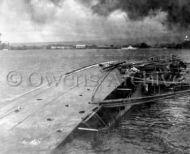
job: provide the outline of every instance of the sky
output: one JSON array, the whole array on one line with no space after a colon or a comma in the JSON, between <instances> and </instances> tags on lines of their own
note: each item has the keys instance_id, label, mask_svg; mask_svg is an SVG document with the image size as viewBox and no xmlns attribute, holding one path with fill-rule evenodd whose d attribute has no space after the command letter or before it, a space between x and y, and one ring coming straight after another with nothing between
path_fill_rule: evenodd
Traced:
<instances>
[{"instance_id":1,"label":"sky","mask_svg":"<svg viewBox=\"0 0 190 154\"><path fill-rule=\"evenodd\" d=\"M2 35L1 39L5 42L48 42L71 41L108 40L118 40L120 39L138 41L136 40L146 41L150 41L154 40L158 42L166 40L174 41L184 36L184 29L181 36L178 26L168 27L168 12L163 9L155 9L154 11L148 10L148 14L143 15L135 13L139 18L135 16L134 19L134 10L133 11L126 9L117 4L122 0L0 0L0 32ZM139 8L136 8L138 13Z\"/></svg>"}]
</instances>

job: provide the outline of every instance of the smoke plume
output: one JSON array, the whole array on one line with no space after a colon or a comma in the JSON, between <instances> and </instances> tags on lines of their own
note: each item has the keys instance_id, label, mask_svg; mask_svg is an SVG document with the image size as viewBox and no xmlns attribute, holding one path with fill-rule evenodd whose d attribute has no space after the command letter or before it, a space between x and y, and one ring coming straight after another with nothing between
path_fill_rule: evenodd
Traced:
<instances>
[{"instance_id":1,"label":"smoke plume","mask_svg":"<svg viewBox=\"0 0 190 154\"><path fill-rule=\"evenodd\" d=\"M141 20L146 17L149 16L153 16L157 14L158 12L162 11L166 13L167 13L167 18L166 22L171 26L173 25L175 26L177 25L182 27L183 28L187 28L190 24L190 1L188 0L97 0L96 3L89 3L89 1L85 0L81 0L82 2L90 7L94 13L104 16L108 16L113 12L116 10L120 10L126 12L128 16L131 20Z\"/></svg>"},{"instance_id":2,"label":"smoke plume","mask_svg":"<svg viewBox=\"0 0 190 154\"><path fill-rule=\"evenodd\" d=\"M62 0L24 0L26 10L28 13L28 14L32 21L37 23L42 24L49 22L50 22L54 19L55 15L59 9L61 9L62 6L64 1Z\"/></svg>"},{"instance_id":3,"label":"smoke plume","mask_svg":"<svg viewBox=\"0 0 190 154\"><path fill-rule=\"evenodd\" d=\"M167 41L176 41L176 39L181 38L188 30L190 23L190 1L186 0L13 0L0 0L0 31L3 35L4 40L12 42L44 42L67 41L98 40L118 40L123 39L129 42L133 42L144 41L148 42L152 41L157 42L166 40Z\"/></svg>"}]
</instances>

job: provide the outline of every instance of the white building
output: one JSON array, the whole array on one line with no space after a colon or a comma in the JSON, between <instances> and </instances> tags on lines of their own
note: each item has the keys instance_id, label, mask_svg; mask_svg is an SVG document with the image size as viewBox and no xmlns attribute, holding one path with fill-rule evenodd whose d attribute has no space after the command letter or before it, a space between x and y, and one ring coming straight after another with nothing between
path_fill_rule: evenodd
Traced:
<instances>
[{"instance_id":1,"label":"white building","mask_svg":"<svg viewBox=\"0 0 190 154\"><path fill-rule=\"evenodd\" d=\"M184 41L189 41L189 39L188 35L186 35Z\"/></svg>"},{"instance_id":2,"label":"white building","mask_svg":"<svg viewBox=\"0 0 190 154\"><path fill-rule=\"evenodd\" d=\"M86 45L81 44L77 44L79 45L76 45L76 49L85 49L86 47Z\"/></svg>"}]
</instances>

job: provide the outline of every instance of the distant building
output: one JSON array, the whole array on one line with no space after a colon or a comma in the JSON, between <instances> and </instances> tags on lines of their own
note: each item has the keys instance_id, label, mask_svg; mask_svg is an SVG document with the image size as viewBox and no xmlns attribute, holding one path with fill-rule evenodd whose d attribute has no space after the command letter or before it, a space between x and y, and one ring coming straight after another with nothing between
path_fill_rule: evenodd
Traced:
<instances>
[{"instance_id":1,"label":"distant building","mask_svg":"<svg viewBox=\"0 0 190 154\"><path fill-rule=\"evenodd\" d=\"M0 50L9 50L9 42L2 42L1 38L2 34L0 32Z\"/></svg>"},{"instance_id":2,"label":"distant building","mask_svg":"<svg viewBox=\"0 0 190 154\"><path fill-rule=\"evenodd\" d=\"M52 46L49 48L53 49L57 49L57 47L56 46Z\"/></svg>"},{"instance_id":3,"label":"distant building","mask_svg":"<svg viewBox=\"0 0 190 154\"><path fill-rule=\"evenodd\" d=\"M65 47L63 46L51 46L51 49L65 49Z\"/></svg>"},{"instance_id":4,"label":"distant building","mask_svg":"<svg viewBox=\"0 0 190 154\"><path fill-rule=\"evenodd\" d=\"M136 50L137 48L130 45L131 46L125 47L120 48L123 50Z\"/></svg>"},{"instance_id":5,"label":"distant building","mask_svg":"<svg viewBox=\"0 0 190 154\"><path fill-rule=\"evenodd\" d=\"M184 41L189 41L189 38L187 34L184 39Z\"/></svg>"},{"instance_id":6,"label":"distant building","mask_svg":"<svg viewBox=\"0 0 190 154\"><path fill-rule=\"evenodd\" d=\"M84 44L78 44L77 46L76 44L76 49L85 49L86 47L86 45Z\"/></svg>"},{"instance_id":7,"label":"distant building","mask_svg":"<svg viewBox=\"0 0 190 154\"><path fill-rule=\"evenodd\" d=\"M74 47L70 45L54 45L50 46L50 49L73 49Z\"/></svg>"},{"instance_id":8,"label":"distant building","mask_svg":"<svg viewBox=\"0 0 190 154\"><path fill-rule=\"evenodd\" d=\"M110 45L98 45L97 48L100 49L110 49L111 48Z\"/></svg>"},{"instance_id":9,"label":"distant building","mask_svg":"<svg viewBox=\"0 0 190 154\"><path fill-rule=\"evenodd\" d=\"M189 35L186 35L183 42L181 44L181 48L189 49L190 47L190 40L188 36Z\"/></svg>"}]
</instances>

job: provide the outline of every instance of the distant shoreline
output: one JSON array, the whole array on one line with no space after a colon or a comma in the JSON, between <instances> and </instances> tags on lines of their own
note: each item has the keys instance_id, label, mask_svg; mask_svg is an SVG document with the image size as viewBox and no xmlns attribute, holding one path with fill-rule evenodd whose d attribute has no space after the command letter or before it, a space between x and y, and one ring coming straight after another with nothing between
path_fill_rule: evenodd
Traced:
<instances>
[{"instance_id":1,"label":"distant shoreline","mask_svg":"<svg viewBox=\"0 0 190 154\"><path fill-rule=\"evenodd\" d=\"M165 43L150 45L144 42L140 43L132 44L106 44L92 43L78 42L72 43L74 42L62 42L36 43L13 43L9 44L3 43L0 44L0 49L17 50L25 50L46 49L50 50L61 49L119 49L130 50L141 49L154 48L173 49L190 49L190 41L188 40L187 40L180 43Z\"/></svg>"}]
</instances>

